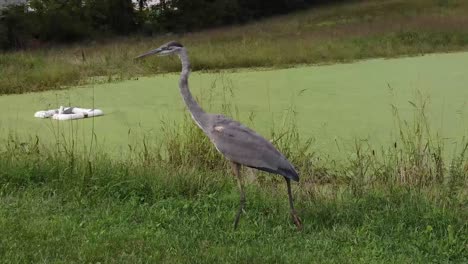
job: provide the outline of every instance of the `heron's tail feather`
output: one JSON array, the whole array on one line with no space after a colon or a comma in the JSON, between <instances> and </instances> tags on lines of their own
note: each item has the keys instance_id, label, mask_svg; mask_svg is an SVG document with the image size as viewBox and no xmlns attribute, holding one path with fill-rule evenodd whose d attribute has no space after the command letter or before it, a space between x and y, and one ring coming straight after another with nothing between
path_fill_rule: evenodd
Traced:
<instances>
[{"instance_id":1,"label":"heron's tail feather","mask_svg":"<svg viewBox=\"0 0 468 264\"><path fill-rule=\"evenodd\" d=\"M253 168L264 171L272 173L281 175L294 181L299 181L299 175L295 169L291 164L289 168L282 168L274 169L262 167L251 167Z\"/></svg>"},{"instance_id":2,"label":"heron's tail feather","mask_svg":"<svg viewBox=\"0 0 468 264\"><path fill-rule=\"evenodd\" d=\"M288 178L294 181L298 182L299 180L299 176L296 170L292 167L288 169L279 168L277 173Z\"/></svg>"}]
</instances>

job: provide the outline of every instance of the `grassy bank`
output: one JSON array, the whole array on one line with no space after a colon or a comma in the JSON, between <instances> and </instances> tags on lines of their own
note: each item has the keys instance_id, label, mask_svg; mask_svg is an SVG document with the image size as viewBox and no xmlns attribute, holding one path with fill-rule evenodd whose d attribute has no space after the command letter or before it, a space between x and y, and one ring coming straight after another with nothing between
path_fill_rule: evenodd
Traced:
<instances>
[{"instance_id":1,"label":"grassy bank","mask_svg":"<svg viewBox=\"0 0 468 264\"><path fill-rule=\"evenodd\" d=\"M414 0L408 1L399 0L395 1L371 1L327 6L235 27L224 28L178 36L165 36L150 38L135 37L126 39L116 39L100 43L85 43L72 46L43 48L39 50L0 54L0 94L20 93L61 88L68 85L119 80L160 72L177 71L180 67L177 60L149 60L137 64L131 59L136 55L169 40L176 39L188 46L193 63L194 70L214 70L244 67L284 67L299 64L339 62L374 57L391 57L405 55L415 55L432 52L446 52L466 49L468 45L468 4L461 0L442 1L438 0Z\"/></svg>"},{"instance_id":2,"label":"grassy bank","mask_svg":"<svg viewBox=\"0 0 468 264\"><path fill-rule=\"evenodd\" d=\"M466 251L467 237L466 212L456 203L446 206L436 204L419 193L406 190L378 191L367 192L358 198L346 192L322 197L298 197L298 207L305 226L303 231L298 233L289 221L287 202L283 187L278 189L253 187L247 188L247 208L237 232L232 231L232 223L238 200L236 189L225 174L208 175L163 173L159 171L153 175L140 178L134 173L127 180L132 184L124 184L122 178L107 179L105 183L92 185L80 196L81 186L66 185L70 194L64 194L49 183L22 183L21 189L11 193L12 186L1 189L0 216L0 256L3 263L48 262L58 262L145 263L149 262L172 263L231 263L235 262L280 263L466 263L468 256ZM184 175L208 182L208 186L185 188L183 183L178 183ZM175 177L174 181L160 180L167 177Z\"/></svg>"},{"instance_id":3,"label":"grassy bank","mask_svg":"<svg viewBox=\"0 0 468 264\"><path fill-rule=\"evenodd\" d=\"M101 262L142 263L146 262L193 263L259 262L266 263L290 262L299 263L421 263L436 262L465 263L468 258L466 249L468 234L466 203L466 160L463 153L442 171L433 170L438 160L430 158L437 153L431 148L424 152L425 147L408 145L397 150L402 154L377 167L371 152L359 147L349 163L332 164L316 161L311 168L306 162L314 159L297 151L289 151L280 141L279 144L301 171L301 182L293 186L298 211L304 222L304 230L298 233L289 218L285 184L279 177L261 174L247 185L247 208L237 232L232 231L232 222L238 203L238 193L233 179L206 140L194 145L191 139L198 136L198 130L189 130L176 137L178 145L168 138L170 159L162 160L149 149L143 148L125 160L116 161L101 153L80 154L67 148L47 149L33 144L29 146L10 144L0 154L0 256L4 263L33 262ZM294 142L295 133L289 133L284 142ZM395 177L384 177L380 172L392 173Z\"/></svg>"}]
</instances>

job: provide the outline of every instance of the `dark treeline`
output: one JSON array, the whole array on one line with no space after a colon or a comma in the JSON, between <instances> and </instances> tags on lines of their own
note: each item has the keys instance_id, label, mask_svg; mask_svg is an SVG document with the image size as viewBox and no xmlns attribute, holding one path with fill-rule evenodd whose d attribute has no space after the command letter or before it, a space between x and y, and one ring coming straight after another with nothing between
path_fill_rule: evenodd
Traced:
<instances>
[{"instance_id":1,"label":"dark treeline","mask_svg":"<svg viewBox=\"0 0 468 264\"><path fill-rule=\"evenodd\" d=\"M136 34L155 35L168 32L188 32L218 26L243 23L258 18L284 13L314 5L325 4L339 0L163 0L157 1L139 0L135 1L129 0L30 0L25 3L0 8L0 49L14 49L31 47L46 42L69 42L87 39L96 39L110 36Z\"/></svg>"}]
</instances>

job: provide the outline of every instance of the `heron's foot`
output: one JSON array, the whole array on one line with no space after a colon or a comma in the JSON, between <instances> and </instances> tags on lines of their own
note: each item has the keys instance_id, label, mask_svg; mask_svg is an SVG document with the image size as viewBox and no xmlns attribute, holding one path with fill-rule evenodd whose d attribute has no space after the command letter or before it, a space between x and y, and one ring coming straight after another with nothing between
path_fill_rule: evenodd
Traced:
<instances>
[{"instance_id":1,"label":"heron's foot","mask_svg":"<svg viewBox=\"0 0 468 264\"><path fill-rule=\"evenodd\" d=\"M234 221L234 230L236 230L238 226L239 221L242 213L244 212L244 205L241 205L239 208Z\"/></svg>"},{"instance_id":2,"label":"heron's foot","mask_svg":"<svg viewBox=\"0 0 468 264\"><path fill-rule=\"evenodd\" d=\"M236 230L237 229L240 218L243 211L243 208L239 208L239 209L236 215L234 223L234 230Z\"/></svg>"},{"instance_id":3,"label":"heron's foot","mask_svg":"<svg viewBox=\"0 0 468 264\"><path fill-rule=\"evenodd\" d=\"M291 211L291 216L293 221L296 226L298 231L301 231L303 226L302 223L302 221L299 216L298 217L295 211Z\"/></svg>"}]
</instances>

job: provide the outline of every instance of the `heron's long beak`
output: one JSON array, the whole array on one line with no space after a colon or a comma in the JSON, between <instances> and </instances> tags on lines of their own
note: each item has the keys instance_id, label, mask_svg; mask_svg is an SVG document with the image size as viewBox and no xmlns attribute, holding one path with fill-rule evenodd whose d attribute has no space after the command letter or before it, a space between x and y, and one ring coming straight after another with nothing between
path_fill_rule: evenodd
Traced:
<instances>
[{"instance_id":1,"label":"heron's long beak","mask_svg":"<svg viewBox=\"0 0 468 264\"><path fill-rule=\"evenodd\" d=\"M161 52L162 50L160 48L156 48L158 49L155 49L140 55L134 58L134 59L138 59L148 56L155 54L157 54Z\"/></svg>"}]
</instances>

